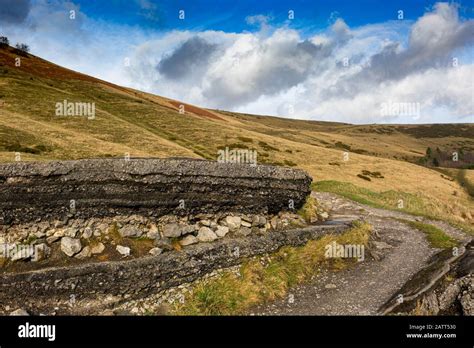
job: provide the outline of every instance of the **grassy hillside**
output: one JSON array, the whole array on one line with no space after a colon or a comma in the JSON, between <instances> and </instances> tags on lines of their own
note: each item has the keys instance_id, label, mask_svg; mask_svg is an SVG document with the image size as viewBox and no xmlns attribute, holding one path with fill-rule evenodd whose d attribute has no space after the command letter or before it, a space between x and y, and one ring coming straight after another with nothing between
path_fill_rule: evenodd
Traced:
<instances>
[{"instance_id":1,"label":"grassy hillside","mask_svg":"<svg viewBox=\"0 0 474 348\"><path fill-rule=\"evenodd\" d=\"M424 155L427 147L440 148L448 150L462 148L464 152L472 152L474 148L474 125L363 125L293 120L204 109L165 98L115 85L68 70L31 55L21 56L21 67L15 67L15 59L18 55L13 48L0 48L0 162L14 161L16 152L20 152L22 160L74 159L96 157L123 157L126 152L135 157L163 157L180 156L216 159L218 149L224 146L257 149L259 163L295 166L305 169L313 176L315 182L327 180L338 183L329 189L327 184L322 186L331 191L366 190L379 194L389 193L396 198L413 197L404 204L414 204L428 214L465 224L473 224L474 204L468 193L468 187L459 180L454 170L444 173L408 162ZM55 104L62 101L95 103L96 117L90 120L85 117L55 115ZM472 170L464 170L462 177L472 182ZM344 161L343 152L349 152L349 159ZM398 199L392 199L389 204L397 205ZM180 105L184 105L184 115L179 112Z\"/></svg>"}]
</instances>

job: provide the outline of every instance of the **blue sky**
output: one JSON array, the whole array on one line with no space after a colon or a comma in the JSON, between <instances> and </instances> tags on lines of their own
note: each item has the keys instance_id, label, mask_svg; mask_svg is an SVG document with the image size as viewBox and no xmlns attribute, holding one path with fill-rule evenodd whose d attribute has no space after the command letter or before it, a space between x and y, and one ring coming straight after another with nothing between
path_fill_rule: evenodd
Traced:
<instances>
[{"instance_id":1,"label":"blue sky","mask_svg":"<svg viewBox=\"0 0 474 348\"><path fill-rule=\"evenodd\" d=\"M427 8L431 8L436 2L424 0L394 0L390 1L370 0L318 0L299 0L289 1L267 0L241 0L237 1L223 0L169 0L165 1L145 0L101 0L95 1L85 0L73 1L79 5L82 12L91 17L118 24L135 25L154 30L168 30L178 28L182 30L220 30L228 32L240 32L253 29L244 21L247 16L262 14L271 15L276 23L284 23L287 19L289 10L294 10L295 18L291 25L297 28L312 29L316 31L324 29L335 15L343 17L346 23L351 27L383 22L396 19L399 10L403 9L405 20L415 20L423 14ZM472 1L456 1L461 6L460 13L466 17L472 17L472 10L469 11L468 4L472 5ZM186 16L185 22L177 17L178 11L184 9Z\"/></svg>"},{"instance_id":2,"label":"blue sky","mask_svg":"<svg viewBox=\"0 0 474 348\"><path fill-rule=\"evenodd\" d=\"M474 58L474 38L473 1L455 1L397 0L387 1L365 0L276 1L172 0L163 1L143 0L0 0L0 33L9 37L12 43L23 42L30 46L32 53L63 66L112 82L205 107L284 117L360 123L404 123L473 122ZM179 10L184 10L185 20L179 18ZM408 106L417 113L402 112ZM399 11L403 11L403 18L399 18ZM290 9L295 17L289 18Z\"/></svg>"}]
</instances>

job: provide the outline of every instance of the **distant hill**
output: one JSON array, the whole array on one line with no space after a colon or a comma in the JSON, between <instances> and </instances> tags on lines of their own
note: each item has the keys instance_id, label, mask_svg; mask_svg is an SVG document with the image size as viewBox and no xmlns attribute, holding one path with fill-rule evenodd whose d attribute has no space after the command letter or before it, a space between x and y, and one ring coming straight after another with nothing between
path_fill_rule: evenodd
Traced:
<instances>
[{"instance_id":1,"label":"distant hill","mask_svg":"<svg viewBox=\"0 0 474 348\"><path fill-rule=\"evenodd\" d=\"M452 216L462 222L472 221L473 204L465 188L456 181L457 173L446 174L416 164L426 153L428 147L445 151L460 150L464 153L472 153L474 149L474 124L422 125L354 125L342 123L298 120L244 114L207 109L132 89L119 86L64 68L30 54L20 56L13 47L0 47L0 161L15 161L15 153L20 153L22 160L40 160L109 157L122 157L128 154L133 157L187 157L216 159L218 150L226 147L256 149L258 154L258 162L300 167L308 171L316 181L328 180L347 183L376 192L390 191L411 193L432 206L431 211L444 216ZM57 103L94 103L95 117L91 119L81 116L56 116ZM15 66L18 56L21 60L21 66ZM344 160L344 152L349 154L348 161ZM381 173L372 177L366 173ZM470 172L462 178L473 177Z\"/></svg>"}]
</instances>

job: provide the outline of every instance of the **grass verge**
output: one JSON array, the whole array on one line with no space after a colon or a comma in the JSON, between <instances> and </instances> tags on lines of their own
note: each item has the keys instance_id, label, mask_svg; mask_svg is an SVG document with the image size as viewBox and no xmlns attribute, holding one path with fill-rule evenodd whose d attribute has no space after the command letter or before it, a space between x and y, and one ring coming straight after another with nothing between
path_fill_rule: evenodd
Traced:
<instances>
[{"instance_id":1,"label":"grass verge","mask_svg":"<svg viewBox=\"0 0 474 348\"><path fill-rule=\"evenodd\" d=\"M317 191L335 193L360 203L377 208L402 211L415 215L426 215L427 213L423 200L418 196L408 193L391 190L382 192L377 192L354 185L350 183L329 180L327 181L320 181L312 184L312 188ZM401 199L403 206L402 208L398 208Z\"/></svg>"},{"instance_id":2,"label":"grass verge","mask_svg":"<svg viewBox=\"0 0 474 348\"><path fill-rule=\"evenodd\" d=\"M455 247L459 244L457 241L446 234L440 229L433 225L420 222L416 221L411 221L403 219L398 220L407 224L412 227L417 229L426 234L427 239L432 247L446 249Z\"/></svg>"},{"instance_id":3,"label":"grass verge","mask_svg":"<svg viewBox=\"0 0 474 348\"><path fill-rule=\"evenodd\" d=\"M377 192L351 184L351 183L329 180L316 182L312 184L312 189L321 192L328 192L337 194L352 200L372 207L404 212L413 215L425 217L434 220L440 220L448 222L452 225L463 230L467 233L474 235L474 227L467 223L462 223L454 219L446 212L440 215L440 209L432 209L438 207L432 206L424 199L421 196L400 191L389 190L381 192ZM438 215L432 215L435 210ZM401 202L403 207L399 208Z\"/></svg>"},{"instance_id":4,"label":"grass verge","mask_svg":"<svg viewBox=\"0 0 474 348\"><path fill-rule=\"evenodd\" d=\"M325 257L325 247L334 241L340 244L362 244L367 246L372 228L368 223L357 223L348 231L339 235L327 235L317 240L313 240L301 247L283 247L277 252L268 256L252 258L245 261L240 268L239 274L229 271L225 271L218 277L196 283L191 290L185 297L183 303L175 302L169 314L180 315L228 315L243 314L253 306L284 297L290 288L309 279L316 273L319 267L328 267L335 270L342 269L357 261L353 259L329 259Z\"/></svg>"},{"instance_id":5,"label":"grass verge","mask_svg":"<svg viewBox=\"0 0 474 348\"><path fill-rule=\"evenodd\" d=\"M311 223L314 221L317 221L318 217L317 216L317 210L318 202L313 198L314 197L308 196L305 203L301 209L297 212L306 222Z\"/></svg>"}]
</instances>

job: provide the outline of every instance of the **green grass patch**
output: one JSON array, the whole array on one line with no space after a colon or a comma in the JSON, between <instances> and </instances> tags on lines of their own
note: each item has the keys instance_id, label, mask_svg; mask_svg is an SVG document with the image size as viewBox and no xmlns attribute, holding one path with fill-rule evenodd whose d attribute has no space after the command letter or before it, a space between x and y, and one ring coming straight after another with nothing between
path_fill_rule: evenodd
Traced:
<instances>
[{"instance_id":1,"label":"green grass patch","mask_svg":"<svg viewBox=\"0 0 474 348\"><path fill-rule=\"evenodd\" d=\"M380 208L392 210L403 211L414 215L427 216L427 211L423 199L416 195L404 192L391 190L379 192L374 191L351 184L351 183L335 181L329 180L331 181L321 181L313 183L312 187L315 191L335 193L357 202L377 208ZM400 199L403 204L403 208L399 208Z\"/></svg>"},{"instance_id":2,"label":"green grass patch","mask_svg":"<svg viewBox=\"0 0 474 348\"><path fill-rule=\"evenodd\" d=\"M468 180L467 175L467 171L466 169L462 169L458 171L456 178L457 182L462 186L471 197L474 197L474 183L472 183Z\"/></svg>"},{"instance_id":3,"label":"green grass patch","mask_svg":"<svg viewBox=\"0 0 474 348\"><path fill-rule=\"evenodd\" d=\"M318 205L317 200L310 196L308 196L304 205L298 210L297 214L301 216L306 222L310 223L317 219L317 207Z\"/></svg>"},{"instance_id":4,"label":"green grass patch","mask_svg":"<svg viewBox=\"0 0 474 348\"><path fill-rule=\"evenodd\" d=\"M459 244L456 240L447 235L445 232L433 225L420 222L416 221L412 221L401 219L399 220L421 231L426 234L428 240L432 247L446 249L455 247Z\"/></svg>"},{"instance_id":5,"label":"green grass patch","mask_svg":"<svg viewBox=\"0 0 474 348\"><path fill-rule=\"evenodd\" d=\"M337 270L344 268L354 263L354 259L329 259L325 257L325 246L335 241L340 244L362 244L367 246L372 228L368 223L358 223L348 231L339 235L326 235L319 239L310 241L302 247L283 247L277 252L266 257L256 257L246 260L242 265L238 275L230 271L225 271L216 277L196 283L185 297L183 303L176 302L172 305L171 314L180 315L228 315L243 314L256 305L284 297L290 288L307 280L316 273L317 266L328 267Z\"/></svg>"},{"instance_id":6,"label":"green grass patch","mask_svg":"<svg viewBox=\"0 0 474 348\"><path fill-rule=\"evenodd\" d=\"M431 214L431 209L428 202L420 196L400 191L391 190L387 191L377 192L345 182L334 181L320 181L312 184L312 189L316 191L334 193L355 201L372 207L396 211L404 212L412 215L425 217L434 220L440 220L445 221L469 234L474 235L474 230L473 226L449 218L449 216L440 216ZM403 207L399 208L400 199L403 203Z\"/></svg>"}]
</instances>

